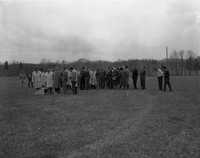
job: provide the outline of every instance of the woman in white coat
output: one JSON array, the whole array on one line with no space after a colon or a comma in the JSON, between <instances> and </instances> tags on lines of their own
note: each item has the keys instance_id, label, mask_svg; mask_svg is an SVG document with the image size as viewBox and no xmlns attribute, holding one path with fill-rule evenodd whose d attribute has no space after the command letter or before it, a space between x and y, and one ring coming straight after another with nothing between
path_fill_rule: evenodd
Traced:
<instances>
[{"instance_id":1,"label":"woman in white coat","mask_svg":"<svg viewBox=\"0 0 200 158\"><path fill-rule=\"evenodd\" d=\"M37 68L36 71L33 72L32 79L34 84L34 88L38 90L39 89L40 89L42 85L41 82L41 73Z\"/></svg>"}]
</instances>

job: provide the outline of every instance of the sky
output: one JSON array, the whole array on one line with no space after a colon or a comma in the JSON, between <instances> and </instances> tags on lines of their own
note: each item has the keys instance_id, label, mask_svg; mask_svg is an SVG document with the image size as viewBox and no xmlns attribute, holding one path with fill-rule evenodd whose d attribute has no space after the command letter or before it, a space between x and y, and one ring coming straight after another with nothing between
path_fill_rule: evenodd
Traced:
<instances>
[{"instance_id":1,"label":"sky","mask_svg":"<svg viewBox=\"0 0 200 158\"><path fill-rule=\"evenodd\" d=\"M47 59L51 61L64 60L69 61L73 61L81 58L85 58L91 60L107 60L111 61L120 59L124 60L131 59L160 59L165 58L165 47L168 46L170 53L174 50L192 50L198 55L200 55L200 0L0 0L0 61L17 61L37 63L43 59Z\"/></svg>"}]
</instances>

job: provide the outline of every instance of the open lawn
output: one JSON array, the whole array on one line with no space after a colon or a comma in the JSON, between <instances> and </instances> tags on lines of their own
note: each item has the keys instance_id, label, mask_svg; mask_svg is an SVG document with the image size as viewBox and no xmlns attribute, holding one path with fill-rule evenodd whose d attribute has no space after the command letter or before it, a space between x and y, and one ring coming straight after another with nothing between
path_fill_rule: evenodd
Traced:
<instances>
[{"instance_id":1,"label":"open lawn","mask_svg":"<svg viewBox=\"0 0 200 158\"><path fill-rule=\"evenodd\" d=\"M28 88L20 89L16 78L0 78L0 158L180 158L200 158L200 77L174 77L172 81L174 91L170 93L166 93L157 91L157 83L155 79L149 78L147 82L147 90L144 91L140 90L99 90L81 91L78 96L68 95L42 96L37 96L33 95L34 91Z\"/></svg>"}]
</instances>

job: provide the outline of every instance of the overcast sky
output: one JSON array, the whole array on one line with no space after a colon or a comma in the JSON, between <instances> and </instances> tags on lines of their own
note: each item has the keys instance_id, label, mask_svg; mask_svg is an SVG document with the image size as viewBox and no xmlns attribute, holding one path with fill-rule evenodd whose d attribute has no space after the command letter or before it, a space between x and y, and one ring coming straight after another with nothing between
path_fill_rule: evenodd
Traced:
<instances>
[{"instance_id":1,"label":"overcast sky","mask_svg":"<svg viewBox=\"0 0 200 158\"><path fill-rule=\"evenodd\" d=\"M200 55L200 0L0 0L0 61L11 60L17 60L25 62L40 62L42 58L49 59L53 61L60 60L72 61L81 58L86 58L94 60L113 60L122 59L145 58L162 59L165 55L165 47L168 46L170 51L184 49L186 50L191 49Z\"/></svg>"}]
</instances>

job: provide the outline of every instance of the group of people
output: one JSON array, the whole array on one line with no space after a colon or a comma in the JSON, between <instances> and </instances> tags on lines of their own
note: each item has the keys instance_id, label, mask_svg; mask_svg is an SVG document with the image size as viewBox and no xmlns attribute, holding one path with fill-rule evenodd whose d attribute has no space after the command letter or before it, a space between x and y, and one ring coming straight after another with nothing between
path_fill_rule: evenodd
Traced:
<instances>
[{"instance_id":1,"label":"group of people","mask_svg":"<svg viewBox=\"0 0 200 158\"><path fill-rule=\"evenodd\" d=\"M66 94L68 90L72 90L73 95L78 93L78 89L82 90L95 89L106 89L104 88L112 89L116 88L123 89L129 89L130 85L129 79L132 78L133 84L134 89L138 89L138 78L140 81L141 89L146 89L146 70L144 66L140 71L136 68L129 70L128 66L124 66L122 67L111 67L107 70L101 69L94 70L96 69L90 69L86 67L81 68L83 69L79 70L73 67L61 69L59 68L45 70L43 69L36 68L31 74L25 75L22 72L19 77L22 84L24 84L24 80L27 76L28 83L28 87L33 87L36 89L36 93L47 94L51 95L55 93L59 94L62 93ZM159 90L164 90L165 92L168 85L170 91L173 91L170 82L170 75L169 70L164 66L159 67L161 68L155 69L157 74ZM164 79L164 84L162 83Z\"/></svg>"},{"instance_id":2,"label":"group of people","mask_svg":"<svg viewBox=\"0 0 200 158\"><path fill-rule=\"evenodd\" d=\"M172 92L172 87L170 81L170 75L169 71L166 66L164 66L162 65L161 67L157 69L158 86L160 91L164 90L165 92L167 87L168 87L170 92L171 90ZM163 85L163 81L164 79L164 83Z\"/></svg>"},{"instance_id":3,"label":"group of people","mask_svg":"<svg viewBox=\"0 0 200 158\"><path fill-rule=\"evenodd\" d=\"M42 69L40 69L36 68L32 73L32 80L33 86L36 90L36 93L48 94L51 95L55 93L60 94L62 90L64 94L65 93L66 93L68 89L72 89L73 94L77 94L78 84L78 72L75 68L71 67L68 69L64 69L62 72L59 68L53 69L49 69L46 71L45 71Z\"/></svg>"}]
</instances>

